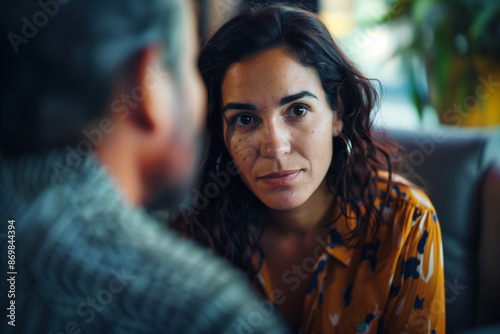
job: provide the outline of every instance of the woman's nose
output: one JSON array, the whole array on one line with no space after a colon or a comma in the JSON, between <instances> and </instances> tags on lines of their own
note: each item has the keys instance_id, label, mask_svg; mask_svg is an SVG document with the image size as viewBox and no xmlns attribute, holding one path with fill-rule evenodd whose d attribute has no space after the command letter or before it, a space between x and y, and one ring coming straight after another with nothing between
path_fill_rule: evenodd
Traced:
<instances>
[{"instance_id":1,"label":"woman's nose","mask_svg":"<svg viewBox=\"0 0 500 334\"><path fill-rule=\"evenodd\" d=\"M259 135L261 136L260 140L261 144L260 151L262 156L268 158L277 159L289 153L291 148L290 141L291 135L289 129L286 128L286 126L277 124L272 124L264 128L263 128Z\"/></svg>"}]
</instances>

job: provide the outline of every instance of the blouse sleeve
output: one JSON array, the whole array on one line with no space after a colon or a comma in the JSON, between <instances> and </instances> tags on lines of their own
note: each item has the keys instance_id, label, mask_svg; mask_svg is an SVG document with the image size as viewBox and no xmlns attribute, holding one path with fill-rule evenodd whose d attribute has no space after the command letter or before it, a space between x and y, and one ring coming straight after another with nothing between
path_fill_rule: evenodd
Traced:
<instances>
[{"instance_id":1,"label":"blouse sleeve","mask_svg":"<svg viewBox=\"0 0 500 334\"><path fill-rule=\"evenodd\" d=\"M390 290L387 308L383 321L385 329L383 333L445 333L445 293L443 259L441 229L434 208L418 202L406 211L407 216L401 218L406 220L405 225L408 232L403 234L399 256Z\"/></svg>"}]
</instances>

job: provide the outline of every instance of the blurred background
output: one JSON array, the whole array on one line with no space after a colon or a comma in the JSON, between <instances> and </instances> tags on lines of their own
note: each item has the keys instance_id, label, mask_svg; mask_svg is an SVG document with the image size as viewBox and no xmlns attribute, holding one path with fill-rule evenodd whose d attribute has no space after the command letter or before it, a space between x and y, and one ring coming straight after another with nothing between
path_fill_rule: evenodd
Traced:
<instances>
[{"instance_id":1,"label":"blurred background","mask_svg":"<svg viewBox=\"0 0 500 334\"><path fill-rule=\"evenodd\" d=\"M366 76L380 80L381 108L374 116L375 125L382 127L405 129L431 129L442 124L465 127L488 127L500 125L500 1L496 0L301 0L281 2L300 4L320 14L343 50L358 66ZM200 10L200 34L203 40L231 15L242 4L250 2L246 0L197 0Z\"/></svg>"}]
</instances>

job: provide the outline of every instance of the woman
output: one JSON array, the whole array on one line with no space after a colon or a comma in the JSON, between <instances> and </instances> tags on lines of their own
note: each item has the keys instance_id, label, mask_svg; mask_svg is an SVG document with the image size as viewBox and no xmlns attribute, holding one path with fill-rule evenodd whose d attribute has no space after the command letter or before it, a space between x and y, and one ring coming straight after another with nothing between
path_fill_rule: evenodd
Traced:
<instances>
[{"instance_id":1,"label":"woman","mask_svg":"<svg viewBox=\"0 0 500 334\"><path fill-rule=\"evenodd\" d=\"M440 228L432 205L423 193L410 183L394 173L390 147L374 141L370 118L377 101L377 95L369 80L362 76L338 48L326 28L314 14L292 7L275 5L247 9L221 27L210 39L201 51L199 64L208 92L208 120L209 142L201 176L200 193L195 203L203 203L184 215L190 224L182 224L182 231L218 252L249 275L259 290L275 304L292 329L302 333L445 332L444 299L444 278Z\"/></svg>"}]
</instances>

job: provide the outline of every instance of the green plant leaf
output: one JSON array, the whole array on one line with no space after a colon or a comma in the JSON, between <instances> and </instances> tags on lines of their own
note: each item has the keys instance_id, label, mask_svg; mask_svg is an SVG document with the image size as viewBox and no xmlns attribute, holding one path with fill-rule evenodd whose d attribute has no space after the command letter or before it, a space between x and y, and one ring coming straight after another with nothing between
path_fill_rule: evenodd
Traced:
<instances>
[{"instance_id":1,"label":"green plant leaf","mask_svg":"<svg viewBox=\"0 0 500 334\"><path fill-rule=\"evenodd\" d=\"M405 17L411 15L411 10L412 4L414 0L396 0L391 3L385 15L380 19L376 22L377 24L384 23L392 23L399 18Z\"/></svg>"},{"instance_id":2,"label":"green plant leaf","mask_svg":"<svg viewBox=\"0 0 500 334\"><path fill-rule=\"evenodd\" d=\"M473 39L477 39L481 35L483 34L488 24L498 17L496 16L500 14L500 7L493 8L485 7L478 13L474 17L470 27L470 35Z\"/></svg>"},{"instance_id":3,"label":"green plant leaf","mask_svg":"<svg viewBox=\"0 0 500 334\"><path fill-rule=\"evenodd\" d=\"M410 85L410 96L413 103L417 112L420 121L424 120L423 119L423 113L424 105L425 101L423 101L419 93L417 85L418 85L416 77L413 69L410 62L408 61L405 67L406 67L406 71L408 74L408 78Z\"/></svg>"},{"instance_id":4,"label":"green plant leaf","mask_svg":"<svg viewBox=\"0 0 500 334\"><path fill-rule=\"evenodd\" d=\"M412 8L413 10L413 17L415 21L418 25L419 24L423 23L425 19L435 6L435 1L431 0L422 0L418 1L415 1Z\"/></svg>"}]
</instances>

